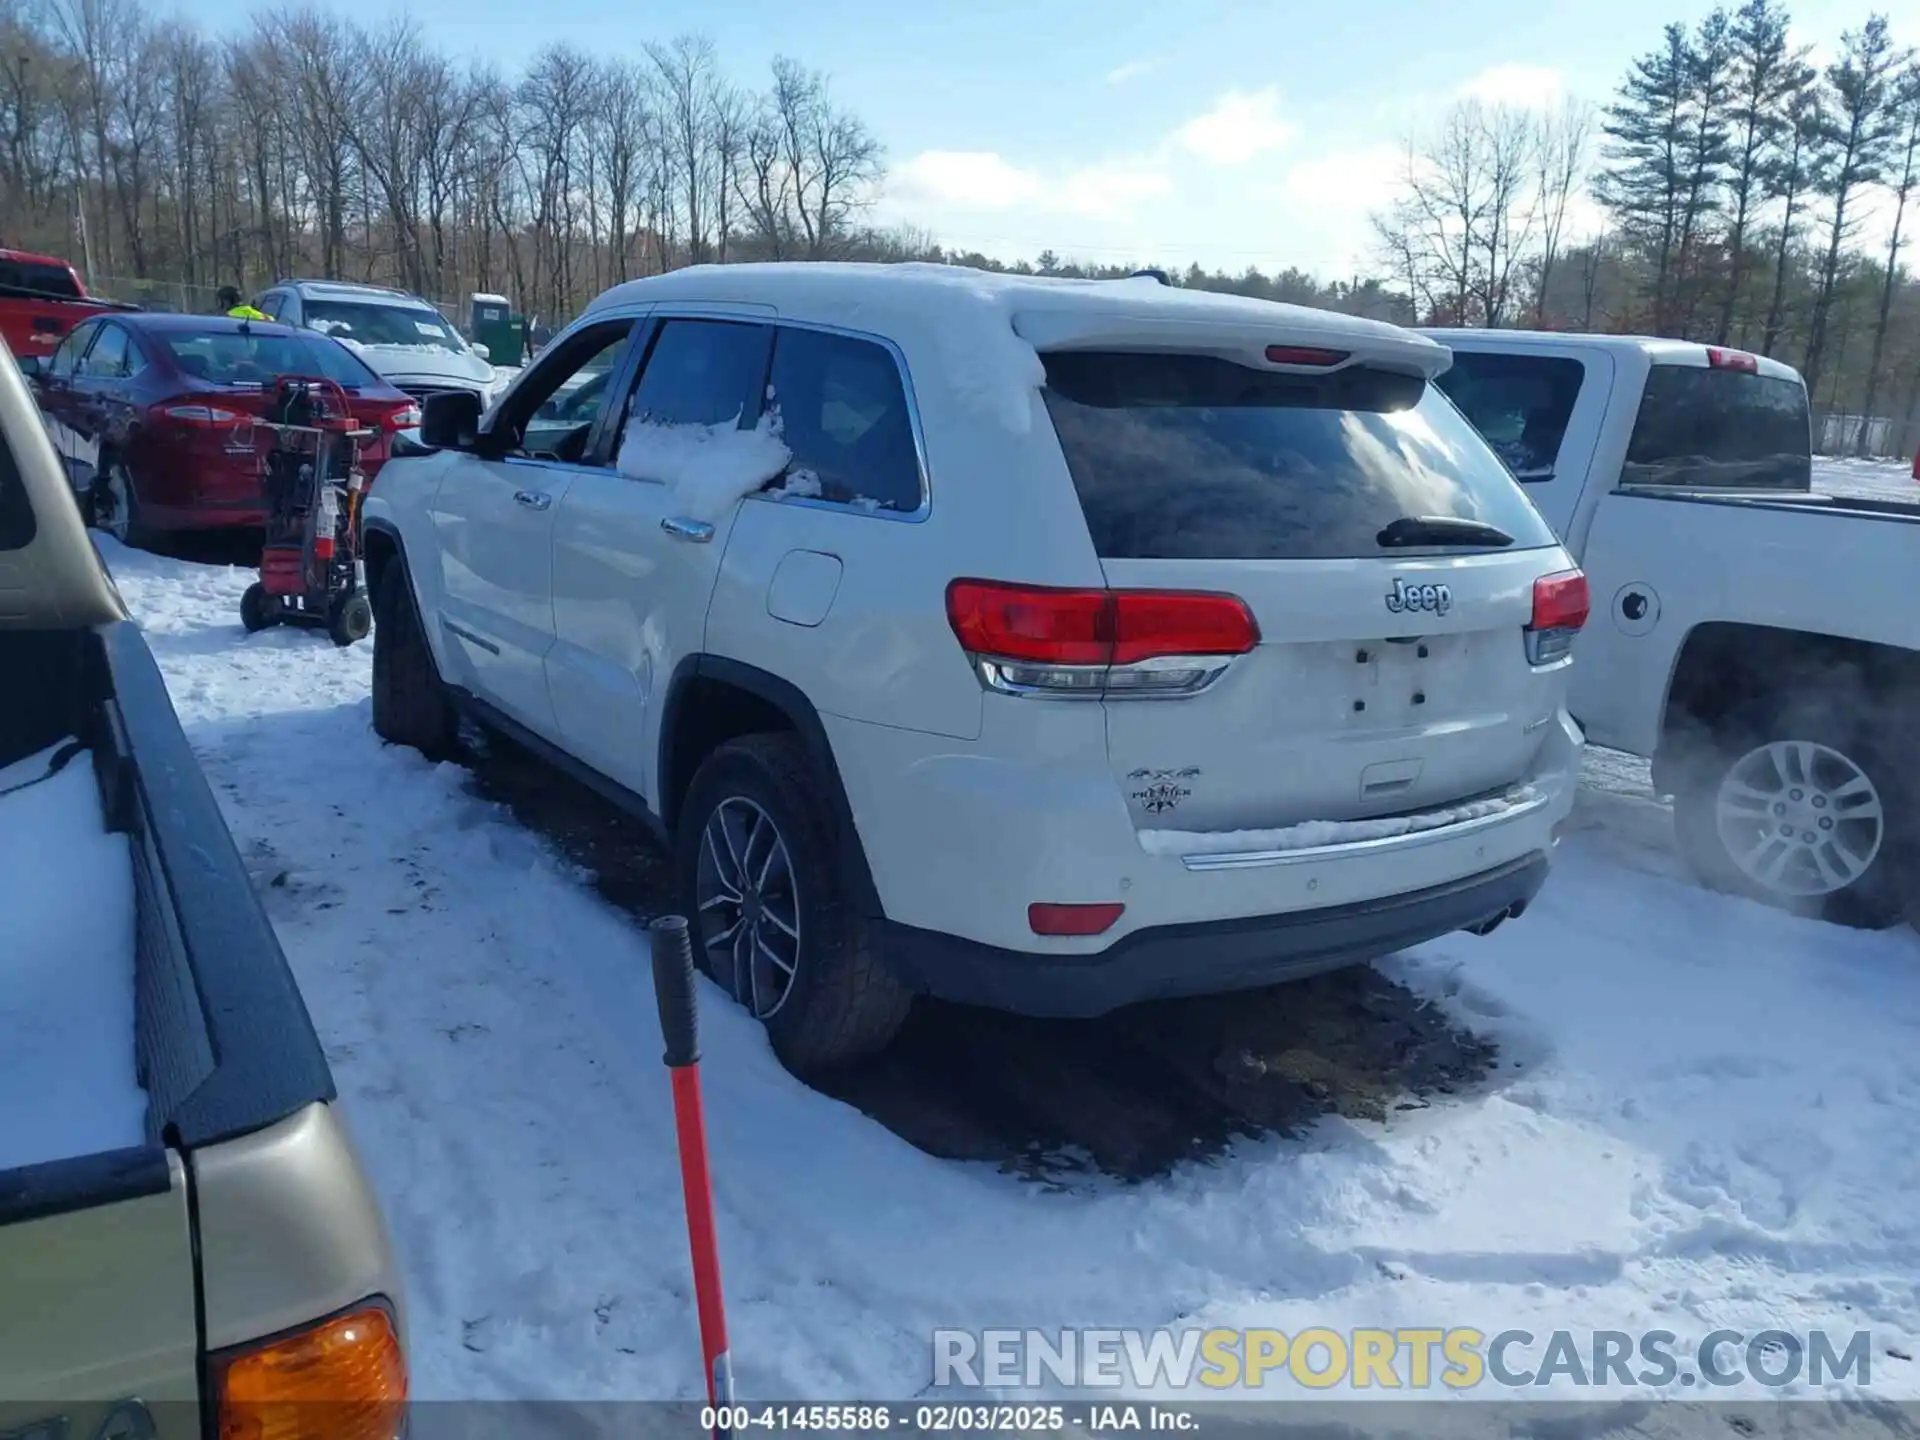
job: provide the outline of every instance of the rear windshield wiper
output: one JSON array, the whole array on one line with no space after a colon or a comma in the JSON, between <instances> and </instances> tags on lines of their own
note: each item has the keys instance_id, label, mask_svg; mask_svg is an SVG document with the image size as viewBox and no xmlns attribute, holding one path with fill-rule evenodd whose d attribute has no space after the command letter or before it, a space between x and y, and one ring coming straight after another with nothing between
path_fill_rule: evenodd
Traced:
<instances>
[{"instance_id":1,"label":"rear windshield wiper","mask_svg":"<svg viewBox=\"0 0 1920 1440\"><path fill-rule=\"evenodd\" d=\"M1441 516L1403 516L1384 527L1375 538L1382 548L1425 546L1465 545L1504 547L1514 543L1514 537L1498 527L1478 520Z\"/></svg>"}]
</instances>

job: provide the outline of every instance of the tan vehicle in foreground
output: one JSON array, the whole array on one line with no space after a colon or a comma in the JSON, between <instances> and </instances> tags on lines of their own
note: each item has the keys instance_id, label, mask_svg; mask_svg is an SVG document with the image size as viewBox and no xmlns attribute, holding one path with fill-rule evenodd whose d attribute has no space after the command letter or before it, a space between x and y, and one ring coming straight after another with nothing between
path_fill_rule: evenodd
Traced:
<instances>
[{"instance_id":1,"label":"tan vehicle in foreground","mask_svg":"<svg viewBox=\"0 0 1920 1440\"><path fill-rule=\"evenodd\" d=\"M0 348L0 1429L3 1440L133 1440L201 1436L384 1440L404 1430L407 1372L398 1274L379 1208L335 1109L335 1086L300 993L175 714L155 662L94 550L17 364Z\"/></svg>"}]
</instances>

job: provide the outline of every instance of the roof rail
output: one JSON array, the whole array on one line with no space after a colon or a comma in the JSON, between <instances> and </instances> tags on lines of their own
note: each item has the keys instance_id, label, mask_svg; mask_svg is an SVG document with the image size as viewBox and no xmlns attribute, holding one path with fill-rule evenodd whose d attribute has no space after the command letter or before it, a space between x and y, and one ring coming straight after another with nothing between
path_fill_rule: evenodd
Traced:
<instances>
[{"instance_id":1,"label":"roof rail","mask_svg":"<svg viewBox=\"0 0 1920 1440\"><path fill-rule=\"evenodd\" d=\"M1167 272L1158 268L1143 268L1132 273L1128 279L1149 278L1164 286L1172 286L1173 282Z\"/></svg>"},{"instance_id":2,"label":"roof rail","mask_svg":"<svg viewBox=\"0 0 1920 1440\"><path fill-rule=\"evenodd\" d=\"M411 298L410 292L395 287L343 279L331 279L320 277L290 277L277 280L269 288L294 285L332 286L347 289L363 290Z\"/></svg>"}]
</instances>

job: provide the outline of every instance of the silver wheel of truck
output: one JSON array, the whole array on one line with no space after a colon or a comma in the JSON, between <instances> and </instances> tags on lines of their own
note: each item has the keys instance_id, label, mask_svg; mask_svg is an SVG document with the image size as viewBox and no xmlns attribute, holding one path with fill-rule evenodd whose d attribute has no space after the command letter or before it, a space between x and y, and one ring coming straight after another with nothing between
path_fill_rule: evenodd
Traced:
<instances>
[{"instance_id":1,"label":"silver wheel of truck","mask_svg":"<svg viewBox=\"0 0 1920 1440\"><path fill-rule=\"evenodd\" d=\"M1878 857L1886 836L1886 807L1871 777L1847 755L1820 743L1781 740L1760 745L1734 761L1719 785L1715 804L1717 828L1731 860L1755 884L1785 896L1815 898L1834 894L1858 882Z\"/></svg>"},{"instance_id":2,"label":"silver wheel of truck","mask_svg":"<svg viewBox=\"0 0 1920 1440\"><path fill-rule=\"evenodd\" d=\"M780 830L764 810L751 799L736 796L726 799L712 811L703 829L696 879L700 941L706 951L708 972L729 977L734 998L763 1022L778 1013L790 996L800 960L801 912L793 864Z\"/></svg>"},{"instance_id":3,"label":"silver wheel of truck","mask_svg":"<svg viewBox=\"0 0 1920 1440\"><path fill-rule=\"evenodd\" d=\"M1694 750L1675 777L1674 812L1676 838L1695 872L1711 887L1804 915L1860 928L1883 928L1900 922L1905 908L1920 832L1915 826L1909 770L1892 763L1867 733L1854 725L1788 719L1724 727L1710 743Z\"/></svg>"}]
</instances>

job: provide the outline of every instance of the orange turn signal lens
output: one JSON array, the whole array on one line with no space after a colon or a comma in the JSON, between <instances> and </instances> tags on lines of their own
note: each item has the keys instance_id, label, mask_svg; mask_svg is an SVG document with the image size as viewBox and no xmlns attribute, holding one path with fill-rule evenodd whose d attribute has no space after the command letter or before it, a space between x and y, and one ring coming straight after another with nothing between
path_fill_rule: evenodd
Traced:
<instances>
[{"instance_id":1,"label":"orange turn signal lens","mask_svg":"<svg viewBox=\"0 0 1920 1440\"><path fill-rule=\"evenodd\" d=\"M392 1440L404 1431L408 1384L405 1358L394 1320L383 1307L372 1304L227 1359L218 1374L219 1440Z\"/></svg>"}]
</instances>

